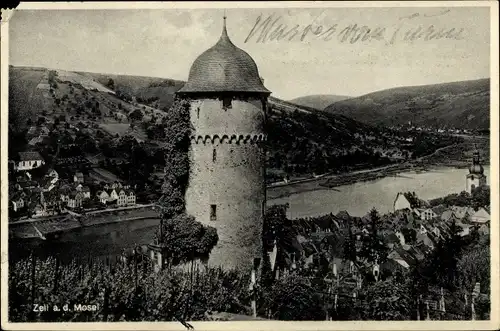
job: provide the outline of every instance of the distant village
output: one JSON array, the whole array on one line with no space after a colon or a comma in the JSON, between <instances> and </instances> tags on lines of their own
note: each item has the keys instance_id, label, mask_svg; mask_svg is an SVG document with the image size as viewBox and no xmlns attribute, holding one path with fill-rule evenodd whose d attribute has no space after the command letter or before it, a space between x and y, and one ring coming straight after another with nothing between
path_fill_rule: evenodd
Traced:
<instances>
[{"instance_id":1,"label":"distant village","mask_svg":"<svg viewBox=\"0 0 500 331\"><path fill-rule=\"evenodd\" d=\"M52 216L72 212L80 212L96 210L104 210L135 206L137 202L135 188L119 180L107 180L103 177L99 178L84 173L85 169L90 167L90 162L82 156L80 157L58 158L48 166L40 152L34 149L28 151L20 152L9 161L9 170L11 177L9 184L9 208L11 212L8 218L12 221L32 218ZM48 134L48 129L44 126L30 128L30 146L36 140L44 139ZM56 169L64 171L64 176L60 175Z\"/></svg>"},{"instance_id":2,"label":"distant village","mask_svg":"<svg viewBox=\"0 0 500 331\"><path fill-rule=\"evenodd\" d=\"M453 222L460 228L460 236L465 237L470 235L475 231L482 236L489 236L490 230L490 210L488 206L481 207L476 210L468 206L446 206L442 204L431 207L425 206L427 202L419 200L413 193L398 193L394 202L394 212L380 216L378 232L389 251L388 260L380 265L357 265L356 268L369 269L377 273L388 272L392 275L396 270L408 271L412 265L420 261L435 248L440 240L450 235L450 226ZM294 238L292 245L296 251L286 257L282 272L286 273L298 267L299 261L303 268L319 268L320 259L325 252L324 247L328 247L327 252L331 265L335 270L350 273L354 272L354 265L349 266L343 265L346 261L343 257L343 245L346 240L345 231L350 225L359 249L363 239L372 233L371 219L369 214L362 217L351 216L347 211L341 211L334 215L332 214L321 217L300 219L296 223L303 223L305 231ZM273 269L280 269L276 262L276 245L270 254L270 258Z\"/></svg>"}]
</instances>

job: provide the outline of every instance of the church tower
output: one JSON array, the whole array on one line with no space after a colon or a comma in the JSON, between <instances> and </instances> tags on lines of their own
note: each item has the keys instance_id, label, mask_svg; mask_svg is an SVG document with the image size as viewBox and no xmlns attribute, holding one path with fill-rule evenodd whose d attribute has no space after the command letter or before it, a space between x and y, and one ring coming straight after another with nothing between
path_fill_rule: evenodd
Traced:
<instances>
[{"instance_id":1,"label":"church tower","mask_svg":"<svg viewBox=\"0 0 500 331\"><path fill-rule=\"evenodd\" d=\"M262 237L263 219L266 202L265 169L265 153L263 144L266 138L265 130L267 99L271 92L264 87L255 62L247 53L233 44L228 35L226 28L226 17L224 17L222 33L217 43L199 56L192 65L187 83L177 93L178 97L190 102L190 120L193 127L190 150L190 169L189 182L185 197L187 214L194 216L198 222L217 228L219 242L212 252L208 262L210 266L220 266L226 268L250 267L262 257Z\"/></svg>"},{"instance_id":2,"label":"church tower","mask_svg":"<svg viewBox=\"0 0 500 331\"><path fill-rule=\"evenodd\" d=\"M486 176L484 175L484 171L483 167L480 163L480 156L478 151L476 150L473 155L473 160L472 165L469 166L469 173L466 177L466 192L471 193L475 188L480 187L486 185Z\"/></svg>"}]
</instances>

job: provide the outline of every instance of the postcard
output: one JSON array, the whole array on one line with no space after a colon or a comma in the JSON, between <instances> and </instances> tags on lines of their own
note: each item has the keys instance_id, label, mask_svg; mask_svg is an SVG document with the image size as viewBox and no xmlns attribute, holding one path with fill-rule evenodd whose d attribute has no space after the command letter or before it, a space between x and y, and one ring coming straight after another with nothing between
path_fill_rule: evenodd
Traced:
<instances>
[{"instance_id":1,"label":"postcard","mask_svg":"<svg viewBox=\"0 0 500 331\"><path fill-rule=\"evenodd\" d=\"M7 330L190 330L388 330L492 330L500 328L499 314L498 45L498 3L489 1L403 2L115 2L20 3L16 8L1 10L1 103L2 327Z\"/></svg>"}]
</instances>

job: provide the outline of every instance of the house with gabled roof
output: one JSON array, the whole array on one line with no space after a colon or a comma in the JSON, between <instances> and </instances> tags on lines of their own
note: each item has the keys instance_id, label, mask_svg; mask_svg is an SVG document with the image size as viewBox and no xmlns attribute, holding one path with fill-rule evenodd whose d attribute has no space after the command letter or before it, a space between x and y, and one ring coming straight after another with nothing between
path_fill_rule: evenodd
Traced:
<instances>
[{"instance_id":1,"label":"house with gabled roof","mask_svg":"<svg viewBox=\"0 0 500 331\"><path fill-rule=\"evenodd\" d=\"M90 188L87 186L83 186L81 190L81 191L83 194L85 199L89 198L91 197Z\"/></svg>"},{"instance_id":2,"label":"house with gabled roof","mask_svg":"<svg viewBox=\"0 0 500 331\"><path fill-rule=\"evenodd\" d=\"M412 209L412 207L410 203L406 197L404 193L399 192L397 195L395 200L393 204L394 210L395 211L405 209Z\"/></svg>"},{"instance_id":3,"label":"house with gabled roof","mask_svg":"<svg viewBox=\"0 0 500 331\"><path fill-rule=\"evenodd\" d=\"M70 208L77 208L82 207L84 198L84 196L82 192L80 192L74 191L70 193L68 198L67 205Z\"/></svg>"},{"instance_id":4,"label":"house with gabled roof","mask_svg":"<svg viewBox=\"0 0 500 331\"><path fill-rule=\"evenodd\" d=\"M346 210L341 210L343 211L339 211L335 216L335 217L343 222L347 223L348 222L351 220L351 216L349 214Z\"/></svg>"},{"instance_id":5,"label":"house with gabled roof","mask_svg":"<svg viewBox=\"0 0 500 331\"><path fill-rule=\"evenodd\" d=\"M106 190L106 191L109 197L108 200L108 202L112 202L117 200L118 198L118 194L116 190L114 189L110 189Z\"/></svg>"},{"instance_id":6,"label":"house with gabled roof","mask_svg":"<svg viewBox=\"0 0 500 331\"><path fill-rule=\"evenodd\" d=\"M31 170L42 166L46 163L45 162L43 158L38 151L28 151L26 152L19 152L18 157L19 155L19 160L16 167L19 171L27 170Z\"/></svg>"},{"instance_id":7,"label":"house with gabled roof","mask_svg":"<svg viewBox=\"0 0 500 331\"><path fill-rule=\"evenodd\" d=\"M416 239L417 245L421 243L431 248L435 248L436 244L436 242L435 241L431 239L431 232L427 232L423 233L424 232L419 232Z\"/></svg>"},{"instance_id":8,"label":"house with gabled roof","mask_svg":"<svg viewBox=\"0 0 500 331\"><path fill-rule=\"evenodd\" d=\"M474 209L470 207L452 206L451 209L454 213L454 215L458 220L462 220L467 218L474 214Z\"/></svg>"},{"instance_id":9,"label":"house with gabled roof","mask_svg":"<svg viewBox=\"0 0 500 331\"><path fill-rule=\"evenodd\" d=\"M117 206L123 206L127 205L127 195L124 189L119 189L117 192L118 196L117 201Z\"/></svg>"},{"instance_id":10,"label":"house with gabled roof","mask_svg":"<svg viewBox=\"0 0 500 331\"><path fill-rule=\"evenodd\" d=\"M483 207L481 207L471 215L471 222L473 223L480 224L489 223L491 219L490 213L488 209Z\"/></svg>"},{"instance_id":11,"label":"house with gabled roof","mask_svg":"<svg viewBox=\"0 0 500 331\"><path fill-rule=\"evenodd\" d=\"M10 200L13 212L14 211L18 211L23 208L24 208L25 204L26 194L22 191L18 191L11 195L11 197Z\"/></svg>"},{"instance_id":12,"label":"house with gabled roof","mask_svg":"<svg viewBox=\"0 0 500 331\"><path fill-rule=\"evenodd\" d=\"M96 192L96 195L101 203L105 204L109 201L110 197L108 193L104 190L103 190Z\"/></svg>"},{"instance_id":13,"label":"house with gabled roof","mask_svg":"<svg viewBox=\"0 0 500 331\"><path fill-rule=\"evenodd\" d=\"M454 210L447 210L443 212L441 216L441 220L446 222L450 223L454 221L459 221L455 215L453 211Z\"/></svg>"}]
</instances>

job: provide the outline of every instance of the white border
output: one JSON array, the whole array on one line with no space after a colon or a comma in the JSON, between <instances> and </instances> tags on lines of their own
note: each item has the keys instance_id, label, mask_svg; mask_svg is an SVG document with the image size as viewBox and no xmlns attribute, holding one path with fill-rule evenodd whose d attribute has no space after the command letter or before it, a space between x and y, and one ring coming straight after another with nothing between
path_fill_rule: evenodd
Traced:
<instances>
[{"instance_id":1,"label":"white border","mask_svg":"<svg viewBox=\"0 0 500 331\"><path fill-rule=\"evenodd\" d=\"M293 2L183 2L174 3L154 2L133 2L51 3L47 2L29 3L21 3L10 16L15 15L16 10L30 10L109 9L161 9L230 8L289 8L356 7L360 8L379 7L490 7L491 37L491 58L490 77L491 81L490 114L490 151L491 220L491 321L428 321L388 322L357 321L349 322L296 322L274 321L228 322L190 322L196 330L275 330L279 329L302 330L458 330L491 330L500 329L500 317L499 258L500 249L499 242L499 179L498 175L499 163L499 96L498 1L426 1L334 2L317 2L295 1ZM178 322L66 323L8 323L7 318L7 289L8 285L7 266L8 223L7 219L8 193L7 173L8 109L8 59L9 55L8 24L8 14L3 11L4 19L1 24L1 117L0 122L1 128L0 161L1 169L1 286L2 292L1 309L1 329L16 330L54 330L58 329L79 330L184 330L187 329Z\"/></svg>"}]
</instances>

